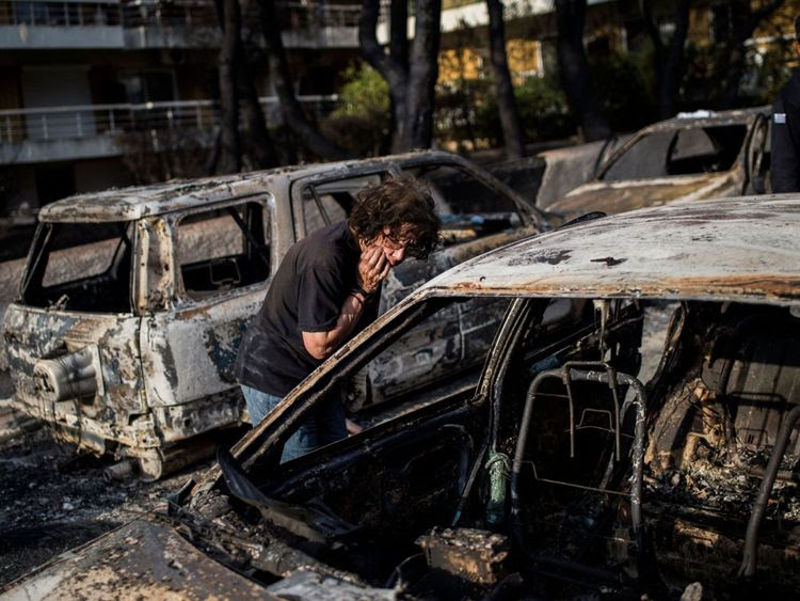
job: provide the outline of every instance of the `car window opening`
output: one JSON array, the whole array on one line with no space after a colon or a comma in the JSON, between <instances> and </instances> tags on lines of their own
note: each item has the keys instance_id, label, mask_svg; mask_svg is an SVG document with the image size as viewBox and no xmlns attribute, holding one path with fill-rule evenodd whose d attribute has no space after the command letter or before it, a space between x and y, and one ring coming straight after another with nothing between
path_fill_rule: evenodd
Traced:
<instances>
[{"instance_id":1,"label":"car window opening","mask_svg":"<svg viewBox=\"0 0 800 601\"><path fill-rule=\"evenodd\" d=\"M257 202L248 202L221 209L194 213L178 221L176 227L177 258L186 295L193 300L201 299L267 280L270 271L269 226L268 215L263 205Z\"/></svg>"},{"instance_id":2,"label":"car window opening","mask_svg":"<svg viewBox=\"0 0 800 601\"><path fill-rule=\"evenodd\" d=\"M86 312L131 313L131 262L134 230L132 222L113 222L104 224L84 223L43 223L39 227L33 243L31 257L22 290L22 302L37 307Z\"/></svg>"},{"instance_id":3,"label":"car window opening","mask_svg":"<svg viewBox=\"0 0 800 601\"><path fill-rule=\"evenodd\" d=\"M445 247L452 245L479 239L519 226L522 222L517 209L509 199L500 195L471 174L458 168L450 166L433 166L411 171L411 173L429 187L442 222L442 240Z\"/></svg>"},{"instance_id":4,"label":"car window opening","mask_svg":"<svg viewBox=\"0 0 800 601\"><path fill-rule=\"evenodd\" d=\"M621 155L608 167L600 178L604 181L620 181L635 179L724 172L732 168L742 149L748 127L742 124L687 128L657 130L644 135Z\"/></svg>"},{"instance_id":5,"label":"car window opening","mask_svg":"<svg viewBox=\"0 0 800 601\"><path fill-rule=\"evenodd\" d=\"M437 213L442 221L442 242L445 247L480 239L521 226L522 222L517 209L510 201L467 173L452 167L437 166L408 170L428 188L433 198ZM307 233L347 218L359 192L363 187L380 182L377 174L372 178L363 177L308 185L303 190L303 214Z\"/></svg>"}]
</instances>

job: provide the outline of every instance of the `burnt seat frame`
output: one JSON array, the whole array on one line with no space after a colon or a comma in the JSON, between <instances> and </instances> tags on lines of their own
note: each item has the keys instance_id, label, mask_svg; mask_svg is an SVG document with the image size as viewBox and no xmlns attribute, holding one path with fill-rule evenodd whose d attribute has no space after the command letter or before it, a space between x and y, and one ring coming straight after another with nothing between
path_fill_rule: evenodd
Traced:
<instances>
[{"instance_id":1,"label":"burnt seat frame","mask_svg":"<svg viewBox=\"0 0 800 601\"><path fill-rule=\"evenodd\" d=\"M620 461L621 450L620 446L621 426L629 409L635 407L634 437L631 452L632 471L630 493L623 493L605 488L585 486L563 481L540 478L534 469L535 480L569 487L605 493L630 496L631 510L631 529L638 549L642 549L643 537L641 508L645 444L645 418L646 394L643 385L635 377L617 371L606 362L567 362L561 367L540 372L529 386L512 467L511 484L511 517L515 526L520 526L521 510L520 476L524 465L533 463L524 459L536 398L544 381L554 378L560 379L566 388L570 419L570 458L574 457L575 415L573 382L580 381L606 383L611 390L614 414L615 457L610 460ZM613 577L605 571L577 565L552 558L539 556L528 548L522 536L522 527L515 527L514 532L521 547L538 562L590 572L602 578ZM618 386L630 386L634 394L629 396L620 407Z\"/></svg>"}]
</instances>

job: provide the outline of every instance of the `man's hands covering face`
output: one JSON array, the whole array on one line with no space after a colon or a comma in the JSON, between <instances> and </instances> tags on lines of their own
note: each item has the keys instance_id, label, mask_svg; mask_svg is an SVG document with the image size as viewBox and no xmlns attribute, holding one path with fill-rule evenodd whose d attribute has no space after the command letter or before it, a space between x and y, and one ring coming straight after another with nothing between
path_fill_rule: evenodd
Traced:
<instances>
[{"instance_id":1,"label":"man's hands covering face","mask_svg":"<svg viewBox=\"0 0 800 601\"><path fill-rule=\"evenodd\" d=\"M364 291L370 294L374 293L377 289L380 283L387 275L391 267L381 246L374 244L366 248L362 253L359 261L357 275L357 283Z\"/></svg>"}]
</instances>

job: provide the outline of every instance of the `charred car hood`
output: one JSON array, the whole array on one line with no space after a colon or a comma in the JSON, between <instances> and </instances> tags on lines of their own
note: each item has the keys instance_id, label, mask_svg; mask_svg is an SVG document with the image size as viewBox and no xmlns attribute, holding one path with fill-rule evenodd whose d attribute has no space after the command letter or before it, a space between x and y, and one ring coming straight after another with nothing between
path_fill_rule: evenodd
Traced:
<instances>
[{"instance_id":1,"label":"charred car hood","mask_svg":"<svg viewBox=\"0 0 800 601\"><path fill-rule=\"evenodd\" d=\"M621 213L640 208L662 205L675 200L696 200L727 195L733 192L734 178L730 172L705 175L672 177L607 183L600 181L590 182L579 187L548 207L548 211L562 216L568 220L590 211L599 211L609 214Z\"/></svg>"},{"instance_id":2,"label":"charred car hood","mask_svg":"<svg viewBox=\"0 0 800 601\"><path fill-rule=\"evenodd\" d=\"M79 600L83 601L156 599L164 601L210 600L221 601L273 600L290 599L310 601L328 601L335 598L344 601L396 601L397 590L364 587L345 581L330 574L317 572L309 567L295 570L269 586L262 586L212 559L184 539L176 530L152 517L131 522L61 556L0 590L0 601L46 601Z\"/></svg>"},{"instance_id":3,"label":"charred car hood","mask_svg":"<svg viewBox=\"0 0 800 601\"><path fill-rule=\"evenodd\" d=\"M158 599L167 600L220 599L276 599L262 587L209 558L196 549L169 527L138 519L121 527L80 548L70 551L31 574L11 584L0 596L1 601L73 599Z\"/></svg>"}]
</instances>

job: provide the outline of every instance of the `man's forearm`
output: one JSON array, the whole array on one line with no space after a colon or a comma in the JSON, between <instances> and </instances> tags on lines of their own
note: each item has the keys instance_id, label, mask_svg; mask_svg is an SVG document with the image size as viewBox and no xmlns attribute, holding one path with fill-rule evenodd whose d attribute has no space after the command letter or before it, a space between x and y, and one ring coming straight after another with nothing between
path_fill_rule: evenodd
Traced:
<instances>
[{"instance_id":1,"label":"man's forearm","mask_svg":"<svg viewBox=\"0 0 800 601\"><path fill-rule=\"evenodd\" d=\"M315 359L323 360L329 356L347 340L363 314L366 300L361 294L352 291L346 298L343 304L336 324L333 329L326 332L302 332L304 347Z\"/></svg>"}]
</instances>

